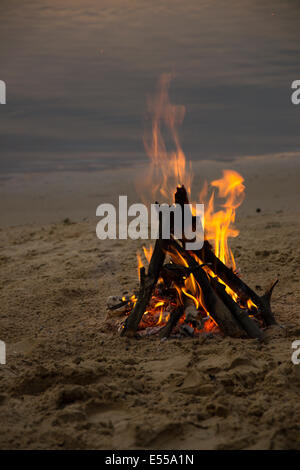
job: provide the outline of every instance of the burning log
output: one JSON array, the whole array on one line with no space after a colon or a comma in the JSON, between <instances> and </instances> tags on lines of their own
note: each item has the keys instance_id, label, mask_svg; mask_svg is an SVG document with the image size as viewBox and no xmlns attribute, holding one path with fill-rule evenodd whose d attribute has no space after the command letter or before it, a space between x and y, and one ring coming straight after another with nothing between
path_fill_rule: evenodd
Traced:
<instances>
[{"instance_id":1,"label":"burning log","mask_svg":"<svg viewBox=\"0 0 300 470\"><path fill-rule=\"evenodd\" d=\"M192 274L200 267L207 266L204 264L198 265L193 268L180 265L177 264L172 262L172 263L165 264L162 269L160 275L163 279L166 284L167 285L171 283L171 282L175 282L177 285L184 286L184 279L185 279L191 274Z\"/></svg>"},{"instance_id":2,"label":"burning log","mask_svg":"<svg viewBox=\"0 0 300 470\"><path fill-rule=\"evenodd\" d=\"M215 293L210 284L210 282L205 272L193 257L179 245L179 243L172 239L172 244L171 246L175 248L187 262L189 267L194 268L194 276L203 292L203 297L206 309L215 322L217 323L224 334L235 337L240 337L242 332L240 327L232 315L230 311L217 295Z\"/></svg>"},{"instance_id":3,"label":"burning log","mask_svg":"<svg viewBox=\"0 0 300 470\"><path fill-rule=\"evenodd\" d=\"M212 318L224 334L233 337L242 337L246 332L248 337L263 340L263 334L257 322L249 317L248 305L251 300L266 325L276 324L270 305L271 295L277 281L271 286L263 296L259 296L249 287L228 267L214 254L208 240L204 241L203 247L199 250L192 252L185 250L185 236L179 244L171 234L171 240L163 240L161 231L162 227L162 221L160 217L160 231L150 260L147 275L144 267L140 269L140 286L136 301L136 296L125 296L121 298L110 298L110 310L121 309L127 305L134 305L122 328L121 335L131 337L135 335L147 307L152 308L151 302L152 296L159 299L155 303L154 308L168 304L168 309L164 313L171 311L169 318L165 326L159 326L154 323L153 329L160 331L160 338L168 338L184 314L187 328L184 334L190 335L194 328L200 330L204 327L201 318L201 312L195 307L194 300L198 302L198 286L201 291L201 304L206 315ZM179 186L175 194L175 203L183 206L189 202L185 186ZM238 296L237 301L229 294L221 280ZM191 274L196 282L192 287L188 287ZM170 255L172 262L164 265L166 255ZM160 311L158 323L162 321L164 311ZM204 266L208 265L209 269L203 270ZM193 220L193 227L196 221L195 216ZM156 288L160 276L161 280Z\"/></svg>"},{"instance_id":4,"label":"burning log","mask_svg":"<svg viewBox=\"0 0 300 470\"><path fill-rule=\"evenodd\" d=\"M172 283L173 282L178 283L176 284L184 285L182 278L187 275L186 272L186 268L183 266L178 265L174 263L169 263L164 265L161 271L160 275L162 278L164 282L165 286L169 287Z\"/></svg>"},{"instance_id":5,"label":"burning log","mask_svg":"<svg viewBox=\"0 0 300 470\"><path fill-rule=\"evenodd\" d=\"M221 284L216 278L211 278L211 284L216 293L232 313L236 320L245 331L250 338L256 338L262 341L263 337L263 334L256 322L249 317L246 309L239 308L239 306L225 290L225 285Z\"/></svg>"},{"instance_id":6,"label":"burning log","mask_svg":"<svg viewBox=\"0 0 300 470\"><path fill-rule=\"evenodd\" d=\"M208 241L205 241L201 250L195 251L195 254L205 263L209 263L211 270L237 294L241 301L247 302L250 299L257 307L266 325L267 326L276 324L276 321L271 310L270 301L273 289L278 282L274 283L270 290L263 296L259 296L248 286L228 267L218 258L214 254Z\"/></svg>"},{"instance_id":7,"label":"burning log","mask_svg":"<svg viewBox=\"0 0 300 470\"><path fill-rule=\"evenodd\" d=\"M126 312L133 304L134 298L135 300L135 294L131 295L127 294L123 294L122 296L109 296L107 300L107 309L118 314L122 314Z\"/></svg>"},{"instance_id":8,"label":"burning log","mask_svg":"<svg viewBox=\"0 0 300 470\"><path fill-rule=\"evenodd\" d=\"M193 328L189 327L187 323L191 323L195 327L199 329L203 328L204 324L199 317L200 312L196 308L194 304L193 300L186 296L184 298L184 304L177 307L171 314L169 319L167 323L160 332L160 338L168 338L179 321L181 317L185 316L185 327L187 328L182 327L182 331L185 335L192 336Z\"/></svg>"},{"instance_id":9,"label":"burning log","mask_svg":"<svg viewBox=\"0 0 300 470\"><path fill-rule=\"evenodd\" d=\"M156 284L165 259L165 253L166 241L158 238L156 241L154 250L150 261L147 276L145 272L145 268L140 268L140 287L136 304L130 314L127 318L121 333L121 336L127 336L132 337L136 332L141 319L150 301L153 290Z\"/></svg>"},{"instance_id":10,"label":"burning log","mask_svg":"<svg viewBox=\"0 0 300 470\"><path fill-rule=\"evenodd\" d=\"M202 329L203 325L201 321L199 322L198 317L199 319L199 312L195 306L193 300L187 297L185 297L184 302L184 309L185 321L186 323L190 323L194 326L196 326L197 325L199 329Z\"/></svg>"},{"instance_id":11,"label":"burning log","mask_svg":"<svg viewBox=\"0 0 300 470\"><path fill-rule=\"evenodd\" d=\"M184 185L183 185L176 187L176 192L174 197L175 201L175 204L177 204L181 205L182 208L182 210L185 204L189 204L189 200L188 197L187 192Z\"/></svg>"},{"instance_id":12,"label":"burning log","mask_svg":"<svg viewBox=\"0 0 300 470\"><path fill-rule=\"evenodd\" d=\"M257 307L263 319L266 326L275 325L276 321L272 312L270 302L273 289L277 283L276 281L271 288L262 296L258 295L247 285L228 267L214 254L208 241L206 240L201 250L194 251L195 253L201 260L204 264L209 264L214 274L229 286L238 296L240 300L246 303L250 299ZM181 186L177 188L175 195L175 203L179 204L183 207L184 205L189 203L187 192L184 186Z\"/></svg>"},{"instance_id":13,"label":"burning log","mask_svg":"<svg viewBox=\"0 0 300 470\"><path fill-rule=\"evenodd\" d=\"M160 333L160 337L163 338L168 338L170 335L173 329L177 324L181 317L183 316L184 312L184 307L181 305L173 311L170 315L170 317L166 325L161 329Z\"/></svg>"}]
</instances>

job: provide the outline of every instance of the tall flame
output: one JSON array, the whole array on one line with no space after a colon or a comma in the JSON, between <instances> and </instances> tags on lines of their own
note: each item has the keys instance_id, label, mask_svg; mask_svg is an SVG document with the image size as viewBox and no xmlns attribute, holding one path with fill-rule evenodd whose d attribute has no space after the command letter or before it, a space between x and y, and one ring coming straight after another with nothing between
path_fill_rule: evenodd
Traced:
<instances>
[{"instance_id":1,"label":"tall flame","mask_svg":"<svg viewBox=\"0 0 300 470\"><path fill-rule=\"evenodd\" d=\"M157 94L148 101L148 110L151 115L151 130L145 134L144 139L145 148L150 160L147 176L140 181L141 194L145 202L173 202L174 195L177 186L184 184L191 202L192 168L191 163L187 162L178 137L178 126L182 123L185 113L184 106L171 104L168 93L171 79L171 74L164 74L160 79ZM236 270L236 265L233 254L228 245L228 238L237 236L239 232L234 225L236 214L236 209L243 203L245 192L244 179L239 173L233 170L223 170L222 178L214 180L209 184L205 181L199 196L199 202L204 203L205 208L204 231L206 240L213 244L216 256L224 263ZM178 302L183 303L185 295L192 299L197 309L201 308L205 315L209 315L204 303L202 290L196 281L194 275L190 274L184 281L184 286L174 286L178 294ZM167 309L171 308L170 301L158 298L154 294L153 298L154 304L147 310L147 318L150 312L159 325L166 320ZM177 252L170 255L173 262L187 267L185 259ZM147 248L143 246L143 256L149 264L152 254L152 247ZM226 290L236 301L238 296L226 285ZM144 264L141 256L138 252L138 269ZM212 319L206 325L207 329L215 327ZM204 269L211 275L215 276L207 265ZM150 190L150 197L146 198L146 190ZM200 264L202 260L196 259Z\"/></svg>"},{"instance_id":2,"label":"tall flame","mask_svg":"<svg viewBox=\"0 0 300 470\"><path fill-rule=\"evenodd\" d=\"M163 74L159 81L158 90L156 95L148 99L148 111L151 116L151 131L145 132L144 139L144 143L145 149L150 159L150 167L147 173L147 181L143 181L143 188L147 187L151 189L151 202L158 200L160 203L162 197L168 202L172 201L176 186L183 183L183 182L190 195L192 179L191 163L187 164L186 159L179 140L178 133L178 126L182 123L185 113L185 107L182 105L175 105L170 102L169 97L169 87L172 76L169 74ZM166 139L163 137L166 133Z\"/></svg>"},{"instance_id":3,"label":"tall flame","mask_svg":"<svg viewBox=\"0 0 300 470\"><path fill-rule=\"evenodd\" d=\"M228 245L228 238L237 236L239 232L234 226L236 211L243 201L245 196L244 189L245 191L244 181L243 177L237 172L232 170L223 170L223 176L221 179L212 181L210 184L213 188L217 188L219 198L224 198L225 202L221 204L222 209L215 211L215 191L214 189L205 207L205 238L214 244L216 256L224 263L229 265L236 270L236 266L233 254ZM208 196L208 186L206 183L200 195L202 203Z\"/></svg>"},{"instance_id":4,"label":"tall flame","mask_svg":"<svg viewBox=\"0 0 300 470\"><path fill-rule=\"evenodd\" d=\"M169 95L170 82L172 78L172 74L163 74L159 80L157 93L148 100L148 111L151 117L151 130L144 134L144 145L150 160L150 164L147 170L147 175L142 181L141 194L145 197L146 190L150 190L151 194L147 202L152 202L165 200L169 203L173 201L174 194L177 186L184 184L191 198L192 172L192 163L187 161L181 146L178 134L178 128L184 119L185 107L181 105L175 105L170 102ZM228 238L237 236L239 232L234 226L236 210L243 201L245 186L243 185L244 179L239 173L233 170L223 170L223 178L212 181L209 186L206 181L199 195L199 202L205 203L205 236L214 246L216 255L225 263L236 269L233 253L228 246ZM221 205L221 209L217 211L215 207L220 198L225 199Z\"/></svg>"}]
</instances>

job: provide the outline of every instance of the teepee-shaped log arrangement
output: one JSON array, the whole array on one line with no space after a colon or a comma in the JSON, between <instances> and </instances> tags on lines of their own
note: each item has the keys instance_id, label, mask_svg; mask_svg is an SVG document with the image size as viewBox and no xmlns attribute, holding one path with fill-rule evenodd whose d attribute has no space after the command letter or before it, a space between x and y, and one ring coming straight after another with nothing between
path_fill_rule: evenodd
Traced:
<instances>
[{"instance_id":1,"label":"teepee-shaped log arrangement","mask_svg":"<svg viewBox=\"0 0 300 470\"><path fill-rule=\"evenodd\" d=\"M157 238L147 272L143 266L140 270L140 285L136 300L121 330L121 336L135 336L143 316L146 311L160 279L160 289L169 289L175 285L179 288L189 276L193 276L198 288L201 289L202 311L207 313L224 335L235 337L263 338L263 328L276 323L270 304L271 295L274 287L278 281L274 282L262 297L257 294L239 277L215 255L209 242L205 240L202 249L193 252L186 250L184 240L176 240L172 237L168 240ZM165 325L160 328L159 333L161 337L168 337L182 318L184 318L186 325L192 324L199 312L190 296L182 295L172 310ZM188 204L188 198L184 187L177 188L175 196L175 204ZM178 258L184 260L184 264L175 263ZM171 262L165 262L168 256Z\"/></svg>"}]
</instances>

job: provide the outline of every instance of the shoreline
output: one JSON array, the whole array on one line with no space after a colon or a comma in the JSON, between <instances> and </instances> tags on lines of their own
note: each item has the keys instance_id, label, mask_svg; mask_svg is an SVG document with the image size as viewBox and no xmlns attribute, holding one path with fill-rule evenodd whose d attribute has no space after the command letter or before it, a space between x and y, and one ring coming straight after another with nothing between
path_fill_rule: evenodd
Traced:
<instances>
[{"instance_id":1,"label":"shoreline","mask_svg":"<svg viewBox=\"0 0 300 470\"><path fill-rule=\"evenodd\" d=\"M67 219L75 221L96 220L95 212L98 205L104 202L108 202L117 205L119 195L128 194L128 203L140 202L140 198L135 189L135 184L138 179L142 181L143 175L147 173L148 164L139 163L134 167L117 168L110 170L81 172L83 171L43 173L25 173L10 175L10 179L2 181L0 188L0 211L1 215L0 228L19 225L55 223ZM299 154L281 154L276 156L245 157L228 162L203 160L198 162L192 162L194 175L192 192L196 201L205 180L210 181L221 176L223 169L229 168L238 171L245 178L246 192L246 198L236 215L250 215L258 208L264 211L272 211L299 212L299 206L298 201L300 196L298 183L300 176L300 161Z\"/></svg>"}]
</instances>

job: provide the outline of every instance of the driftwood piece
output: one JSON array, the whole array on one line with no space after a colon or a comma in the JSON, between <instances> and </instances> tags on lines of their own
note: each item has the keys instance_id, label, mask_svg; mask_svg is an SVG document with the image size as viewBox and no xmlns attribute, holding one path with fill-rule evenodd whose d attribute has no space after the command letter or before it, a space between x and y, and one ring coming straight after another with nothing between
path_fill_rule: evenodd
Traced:
<instances>
[{"instance_id":1,"label":"driftwood piece","mask_svg":"<svg viewBox=\"0 0 300 470\"><path fill-rule=\"evenodd\" d=\"M258 295L248 286L228 267L218 258L214 254L208 241L205 241L201 250L194 251L198 258L200 258L202 262L210 264L210 267L214 273L216 275L221 279L237 294L240 299L246 303L249 298L257 306L266 326L277 324L271 309L270 302L271 295L276 282L269 291L263 296Z\"/></svg>"},{"instance_id":2,"label":"driftwood piece","mask_svg":"<svg viewBox=\"0 0 300 470\"><path fill-rule=\"evenodd\" d=\"M177 187L174 197L175 204L177 204L181 206L182 214L182 239L183 243L187 240L184 233L185 224L184 223L185 210L184 206L189 204L189 200L187 192L184 186L184 185ZM188 209L188 211L192 220L192 229L195 230L196 226L196 216L192 215L191 210L192 209ZM192 242L194 238L188 241Z\"/></svg>"},{"instance_id":3,"label":"driftwood piece","mask_svg":"<svg viewBox=\"0 0 300 470\"><path fill-rule=\"evenodd\" d=\"M265 294L259 297L260 301L264 308L264 311L271 312L272 314L271 307L271 298L273 291L274 287L276 286L279 281L278 278L275 282L271 283L270 287L266 290ZM272 324L277 324L277 323L274 318L274 320L275 323Z\"/></svg>"},{"instance_id":4,"label":"driftwood piece","mask_svg":"<svg viewBox=\"0 0 300 470\"><path fill-rule=\"evenodd\" d=\"M161 338L165 338L169 337L172 331L176 326L178 322L183 315L185 316L185 322L190 323L195 327L199 329L203 328L204 324L199 317L200 313L196 308L192 299L184 295L183 304L176 308L171 314L168 323L162 329L160 333ZM190 328L187 328L184 334L191 336ZM188 325L185 326L188 327Z\"/></svg>"},{"instance_id":5,"label":"driftwood piece","mask_svg":"<svg viewBox=\"0 0 300 470\"><path fill-rule=\"evenodd\" d=\"M189 297L188 296L184 296L184 309L185 321L186 323L190 323L193 327L198 329L201 330L204 326L204 322L202 321L201 314L197 309L195 305L193 300Z\"/></svg>"},{"instance_id":6,"label":"driftwood piece","mask_svg":"<svg viewBox=\"0 0 300 470\"><path fill-rule=\"evenodd\" d=\"M197 262L197 266L193 267L188 267L174 263L173 262L171 263L165 264L162 269L162 272L167 274L171 279L175 281L180 279L184 279L197 270L199 266L201 267L206 266L208 265L206 264L201 264L199 265Z\"/></svg>"},{"instance_id":7,"label":"driftwood piece","mask_svg":"<svg viewBox=\"0 0 300 470\"><path fill-rule=\"evenodd\" d=\"M218 282L217 278L211 278L211 284L214 290L224 303L228 307L232 314L240 325L245 331L250 338L255 338L261 340L263 339L263 333L255 321L251 319L248 315L246 309L239 308L239 306L226 291L224 285Z\"/></svg>"},{"instance_id":8,"label":"driftwood piece","mask_svg":"<svg viewBox=\"0 0 300 470\"><path fill-rule=\"evenodd\" d=\"M180 334L189 337L193 337L194 335L194 328L189 325L186 323L185 323L181 325L179 331Z\"/></svg>"},{"instance_id":9,"label":"driftwood piece","mask_svg":"<svg viewBox=\"0 0 300 470\"><path fill-rule=\"evenodd\" d=\"M170 335L173 329L177 324L180 319L184 313L184 307L181 305L171 312L170 317L167 323L162 329L160 332L160 337L163 338L168 338Z\"/></svg>"},{"instance_id":10,"label":"driftwood piece","mask_svg":"<svg viewBox=\"0 0 300 470\"><path fill-rule=\"evenodd\" d=\"M177 241L173 240L170 245L170 249L175 248L187 262L189 267L194 268L194 276L200 287L202 289L203 297L206 309L226 336L227 335L234 337L240 337L243 332L230 311L220 298L216 295L210 284L210 282L204 270L200 267L195 259L186 251L181 247ZM170 254L172 255L172 250Z\"/></svg>"},{"instance_id":11,"label":"driftwood piece","mask_svg":"<svg viewBox=\"0 0 300 470\"><path fill-rule=\"evenodd\" d=\"M157 239L155 245L152 256L150 261L147 276L145 272L145 268L141 268L140 273L140 287L137 301L133 309L127 318L121 333L121 336L127 336L132 337L136 332L141 319L151 299L152 293L157 281L165 259L165 253L166 241L161 239Z\"/></svg>"},{"instance_id":12,"label":"driftwood piece","mask_svg":"<svg viewBox=\"0 0 300 470\"><path fill-rule=\"evenodd\" d=\"M176 283L179 287L184 285L183 278L184 276L188 276L189 275L185 273L187 268L183 267L185 266L175 265L175 263L168 263L163 266L160 273L160 277L162 278L164 282L167 287L171 286L172 282Z\"/></svg>"},{"instance_id":13,"label":"driftwood piece","mask_svg":"<svg viewBox=\"0 0 300 470\"><path fill-rule=\"evenodd\" d=\"M175 204L178 204L182 206L183 209L184 204L189 204L189 201L186 189L185 189L184 185L180 185L182 186L177 186L174 198L175 202Z\"/></svg>"},{"instance_id":14,"label":"driftwood piece","mask_svg":"<svg viewBox=\"0 0 300 470\"><path fill-rule=\"evenodd\" d=\"M185 301L185 306L184 311L185 317L185 321L189 323L193 323L197 322L198 316L199 318L199 313L191 299L189 300L186 296Z\"/></svg>"},{"instance_id":15,"label":"driftwood piece","mask_svg":"<svg viewBox=\"0 0 300 470\"><path fill-rule=\"evenodd\" d=\"M121 314L127 310L132 304L133 302L132 298L133 298L135 294L129 295L131 294L123 294L122 296L118 296L114 295L115 296L109 296L107 300L107 308L109 311L113 311L117 314Z\"/></svg>"}]
</instances>

